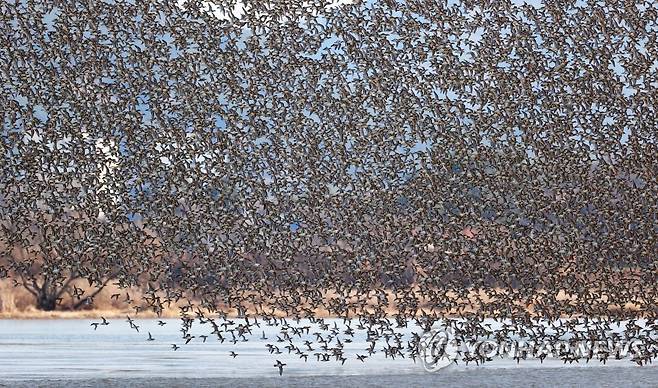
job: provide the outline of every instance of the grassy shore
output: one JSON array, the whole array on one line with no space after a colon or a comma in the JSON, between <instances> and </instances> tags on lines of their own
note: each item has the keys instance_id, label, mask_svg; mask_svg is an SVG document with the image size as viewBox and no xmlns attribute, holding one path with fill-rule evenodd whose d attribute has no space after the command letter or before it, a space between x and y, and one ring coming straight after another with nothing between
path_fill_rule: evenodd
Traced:
<instances>
[{"instance_id":1,"label":"grassy shore","mask_svg":"<svg viewBox=\"0 0 658 388\"><path fill-rule=\"evenodd\" d=\"M112 284L107 286L95 297L93 307L74 310L67 309L65 304L55 311L46 311L38 310L35 306L34 296L20 286L16 287L8 280L0 280L0 319L68 319L97 318L101 316L108 318L126 317L126 315L135 316L135 310L124 301L127 293L132 299L139 300L142 294L138 289L120 289ZM176 305L169 308L165 308L160 316L162 318L171 318L178 317L180 312ZM151 311L142 310L138 315L144 318L156 318L157 314ZM111 299L112 294L120 294L119 298ZM70 299L67 294L65 299Z\"/></svg>"},{"instance_id":2,"label":"grassy shore","mask_svg":"<svg viewBox=\"0 0 658 388\"><path fill-rule=\"evenodd\" d=\"M108 285L95 297L93 306L75 310L67 309L66 304L75 299L67 295L61 307L54 311L42 311L35 308L34 296L20 286L16 287L7 280L0 280L0 319L76 319L105 317L112 318L129 316L143 318L177 318L181 316L181 308L184 304L183 300L176 304L166 305L159 315L145 308L136 313L134 307L141 300L143 293L138 289L121 289L114 285ZM486 306L497 302L483 291L483 290L459 294L448 292L445 297L456 305L465 307L458 311L451 308L440 311L447 316L456 316L481 311L487 311ZM556 295L540 294L524 302L517 300L510 306L517 312L527 312L531 315L537 315L535 304L539 300L553 299L565 306L575 306L584 302L575 295L570 295L562 291ZM322 293L325 300L343 300L348 303L363 301L363 295L355 294L345 298L332 291L327 291ZM396 294L387 291L388 304L384 311L388 315L392 316L400 312L394 302ZM642 308L634 303L627 303L623 306L615 305L606 305L609 312L622 310L638 312ZM418 289L414 293L419 299L419 309L438 311L435 304L421 296ZM362 306L367 311L374 313L380 302L373 294ZM320 306L312 311L315 317L331 317L337 316ZM230 316L237 316L237 310L226 308L222 309ZM247 307L247 313L259 315L256 309ZM505 296L505 290L495 289L499 296ZM285 312L277 310L273 315L284 316ZM604 307L607 303L605 299L598 299ZM126 303L126 295L135 302ZM274 299L286 299L281 294ZM194 312L188 311L189 316L194 316ZM120 295L112 299L115 294Z\"/></svg>"}]
</instances>

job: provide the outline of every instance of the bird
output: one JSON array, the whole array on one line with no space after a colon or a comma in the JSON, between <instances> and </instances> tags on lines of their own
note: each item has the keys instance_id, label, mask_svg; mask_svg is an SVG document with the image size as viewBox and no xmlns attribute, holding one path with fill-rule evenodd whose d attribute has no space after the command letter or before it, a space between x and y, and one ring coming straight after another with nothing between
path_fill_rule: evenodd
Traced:
<instances>
[{"instance_id":1,"label":"bird","mask_svg":"<svg viewBox=\"0 0 658 388\"><path fill-rule=\"evenodd\" d=\"M276 364L274 364L274 367L278 368L279 372L280 377L281 376L283 372L283 367L287 365L287 364L280 362L282 361L276 360Z\"/></svg>"}]
</instances>

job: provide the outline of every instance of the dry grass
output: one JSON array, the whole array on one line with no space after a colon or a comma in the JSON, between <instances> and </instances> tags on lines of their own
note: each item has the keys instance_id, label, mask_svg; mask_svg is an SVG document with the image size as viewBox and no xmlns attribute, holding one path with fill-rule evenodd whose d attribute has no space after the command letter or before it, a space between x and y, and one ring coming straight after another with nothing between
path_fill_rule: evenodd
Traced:
<instances>
[{"instance_id":1,"label":"dry grass","mask_svg":"<svg viewBox=\"0 0 658 388\"><path fill-rule=\"evenodd\" d=\"M111 283L95 297L93 305L76 310L68 308L75 299L67 295L57 311L41 311L34 307L34 297L22 287L15 287L7 280L0 280L0 319L28 319L97 318L101 316L109 318L124 317L128 315L143 318L154 318L159 316L155 312L145 309L136 314L134 307L141 299L143 292L139 288L121 289ZM430 300L420 297L419 307L435 313L441 313L447 316L454 316L482 311L486 311L485 306L496 302L482 290L459 294L449 291L444 297L465 308L460 311L453 308L438 308ZM363 295L354 294L344 298L331 289L322 294L325 301L341 299L348 303L365 302L362 306L364 312L374 313L379 307L378 299L373 295L365 300ZM534 303L544 299L549 295L538 295L526 304L516 301L512 307L516 307L516 311L526 311L532 315L536 314ZM182 299L180 304L172 304L164 308L159 317L166 318L180 317L182 303ZM576 296L562 291L553 297L558 301L572 306L581 303ZM394 315L400 312L394 301L395 293L387 292L388 304L384 310L387 315ZM637 304L626 303L623 307L608 305L608 311L622 310L635 311L641 310ZM321 305L312 310L315 317L328 317L336 316ZM232 316L238 316L238 310L223 306L222 310ZM248 304L244 306L249 314L259 314L255 306ZM271 315L286 316L285 311L277 308ZM503 296L506 291L497 289L495 294ZM285 299L284 295L277 295L273 300ZM126 303L126 294L135 302ZM415 288L414 292L417 297L421 296L420 291ZM301 304L307 307L312 304L307 300ZM110 298L114 294L120 294L119 298ZM85 284L79 282L78 286L84 289ZM355 316L351 310L349 316ZM273 305L268 302L263 305Z\"/></svg>"},{"instance_id":2,"label":"dry grass","mask_svg":"<svg viewBox=\"0 0 658 388\"><path fill-rule=\"evenodd\" d=\"M36 309L34 296L20 286L14 287L9 280L0 280L0 319L63 319L96 318L100 316L111 318L124 317L128 315L135 316L135 309L125 301L126 294L136 301L141 300L142 292L138 289L123 289L111 284L107 285L94 299L93 305L75 310L70 309L70 303L76 301L67 295L57 311L44 311ZM160 317L167 318L180 316L178 306L172 306L164 309ZM143 310L138 313L140 317L146 318L158 316L154 311ZM118 299L111 299L112 294L121 294ZM80 282L77 286L84 288L84 283Z\"/></svg>"},{"instance_id":3,"label":"dry grass","mask_svg":"<svg viewBox=\"0 0 658 388\"><path fill-rule=\"evenodd\" d=\"M17 314L30 308L34 303L34 298L31 294L21 287L14 287L8 280L2 280L0 283L0 314L6 315Z\"/></svg>"}]
</instances>

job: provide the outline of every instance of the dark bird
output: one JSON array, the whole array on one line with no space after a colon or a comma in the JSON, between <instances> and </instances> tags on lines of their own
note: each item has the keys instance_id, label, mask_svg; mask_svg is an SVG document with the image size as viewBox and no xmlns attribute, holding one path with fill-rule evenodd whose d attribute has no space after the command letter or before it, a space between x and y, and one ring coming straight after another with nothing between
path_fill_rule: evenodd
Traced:
<instances>
[{"instance_id":1,"label":"dark bird","mask_svg":"<svg viewBox=\"0 0 658 388\"><path fill-rule=\"evenodd\" d=\"M282 375L283 371L283 367L287 365L287 364L280 362L282 361L276 360L276 365L275 363L274 367L277 367L279 371L279 375Z\"/></svg>"}]
</instances>

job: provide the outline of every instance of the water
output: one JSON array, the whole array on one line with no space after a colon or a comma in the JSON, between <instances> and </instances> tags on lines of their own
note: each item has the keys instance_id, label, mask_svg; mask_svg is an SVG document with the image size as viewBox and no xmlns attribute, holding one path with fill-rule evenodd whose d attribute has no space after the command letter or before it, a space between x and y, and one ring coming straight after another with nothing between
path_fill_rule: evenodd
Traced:
<instances>
[{"instance_id":1,"label":"water","mask_svg":"<svg viewBox=\"0 0 658 388\"><path fill-rule=\"evenodd\" d=\"M512 359L498 359L483 366L453 365L434 373L427 373L419 363L406 358L387 359L381 351L371 356L364 363L356 359L356 354L368 354L365 332L357 330L351 343L344 343L345 365L334 360L319 363L314 355L319 347L312 332L319 331L318 326L302 321L299 325L310 325L309 335L295 336L295 344L305 350L304 340L311 340L314 351L307 351L308 363L284 348L288 342L277 342L276 335L280 335L280 327L268 326L261 322L261 329L255 328L248 342L220 343L215 336L209 336L205 344L199 336L213 331L209 324L195 324L189 333L196 336L187 346L181 337L179 320L165 320L166 326L158 326L157 320L136 320L141 332L130 329L125 319L110 319L110 324L95 331L86 320L0 320L0 386L66 386L74 381L76 386L323 386L331 385L353 386L519 386L658 386L658 368L653 364L640 367L628 360L611 360L606 367L598 362L580 363L565 366L562 361L555 359L522 361L519 365ZM287 364L281 377L273 365L276 359ZM271 355L266 347L268 343L278 346L282 354ZM414 327L402 329L405 343ZM341 321L326 320L331 326L335 323L344 330ZM174 343L181 347L176 351L171 350ZM149 331L155 341L147 341ZM268 340L260 339L263 330ZM234 359L230 354L231 350L238 354ZM383 344L378 343L376 349L381 349Z\"/></svg>"}]
</instances>

